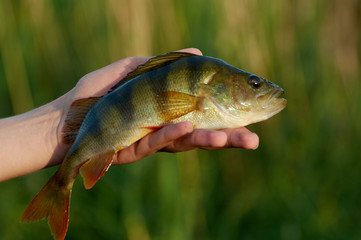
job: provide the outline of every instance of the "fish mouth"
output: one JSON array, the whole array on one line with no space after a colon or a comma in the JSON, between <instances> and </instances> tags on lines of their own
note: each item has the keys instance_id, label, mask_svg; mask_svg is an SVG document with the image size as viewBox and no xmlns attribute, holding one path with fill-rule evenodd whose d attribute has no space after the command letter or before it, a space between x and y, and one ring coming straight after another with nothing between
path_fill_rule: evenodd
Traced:
<instances>
[{"instance_id":1,"label":"fish mouth","mask_svg":"<svg viewBox=\"0 0 361 240\"><path fill-rule=\"evenodd\" d=\"M280 96L284 94L284 90L281 88L278 87L265 94L263 94L257 97L257 99L262 107L263 108L279 108L282 110L287 104L287 100L283 98L280 98Z\"/></svg>"},{"instance_id":2,"label":"fish mouth","mask_svg":"<svg viewBox=\"0 0 361 240\"><path fill-rule=\"evenodd\" d=\"M282 88L278 88L276 89L270 94L271 98L277 98L284 94L284 90Z\"/></svg>"},{"instance_id":3,"label":"fish mouth","mask_svg":"<svg viewBox=\"0 0 361 240\"><path fill-rule=\"evenodd\" d=\"M284 90L282 88L278 88L274 90L273 90L270 96L268 103L269 106L273 106L274 108L278 108L279 110L280 111L285 108L287 104L287 100L284 98L279 98L284 94Z\"/></svg>"}]
</instances>

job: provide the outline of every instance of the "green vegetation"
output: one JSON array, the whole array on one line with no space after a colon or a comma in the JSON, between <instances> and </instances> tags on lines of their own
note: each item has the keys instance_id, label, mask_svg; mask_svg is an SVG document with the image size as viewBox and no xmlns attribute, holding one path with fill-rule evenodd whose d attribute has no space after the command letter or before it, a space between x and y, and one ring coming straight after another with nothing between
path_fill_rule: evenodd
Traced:
<instances>
[{"instance_id":1,"label":"green vegetation","mask_svg":"<svg viewBox=\"0 0 361 240\"><path fill-rule=\"evenodd\" d=\"M76 180L71 203L68 239L176 239L361 239L361 69L361 2L354 0L297 0L293 1L229 0L168 1L164 0L106 0L49 1L43 0L1 0L0 8L0 118L18 114L51 101L71 89L83 75L127 56L151 56L187 47L196 47L202 50L203 54L221 58L233 65L266 78L284 88L289 102L288 107L270 120L250 126L260 137L260 147L255 151L236 149L217 151L193 151L177 154L159 153L135 164L114 167L90 190L84 190L81 180ZM26 176L0 183L0 239L51 239L46 221L29 225L19 223L21 215L27 205L57 168L52 168Z\"/></svg>"}]
</instances>

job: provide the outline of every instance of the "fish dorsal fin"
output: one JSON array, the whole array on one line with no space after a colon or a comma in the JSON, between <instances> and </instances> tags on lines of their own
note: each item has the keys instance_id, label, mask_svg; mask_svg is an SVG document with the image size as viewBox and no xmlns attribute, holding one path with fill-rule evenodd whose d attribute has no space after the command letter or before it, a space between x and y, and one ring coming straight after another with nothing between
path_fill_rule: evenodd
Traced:
<instances>
[{"instance_id":1,"label":"fish dorsal fin","mask_svg":"<svg viewBox=\"0 0 361 240\"><path fill-rule=\"evenodd\" d=\"M63 140L66 144L70 144L73 143L78 133L78 131L85 117L89 111L100 98L101 97L89 97L91 98L81 99L77 100L72 103L69 110L67 114L67 116L63 130Z\"/></svg>"},{"instance_id":2,"label":"fish dorsal fin","mask_svg":"<svg viewBox=\"0 0 361 240\"><path fill-rule=\"evenodd\" d=\"M195 54L183 52L171 52L169 53L168 53L151 58L145 63L141 65L139 65L136 69L129 73L121 80L111 88L110 92L114 91L117 88L132 79L147 72L155 70L170 64L179 60L180 59L187 57L194 56L198 56Z\"/></svg>"}]
</instances>

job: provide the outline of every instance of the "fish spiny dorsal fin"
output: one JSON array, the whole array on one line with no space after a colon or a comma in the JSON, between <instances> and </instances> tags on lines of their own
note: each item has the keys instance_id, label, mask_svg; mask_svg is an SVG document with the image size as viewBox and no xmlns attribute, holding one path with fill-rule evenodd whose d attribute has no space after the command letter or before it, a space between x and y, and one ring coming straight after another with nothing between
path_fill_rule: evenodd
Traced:
<instances>
[{"instance_id":1,"label":"fish spiny dorsal fin","mask_svg":"<svg viewBox=\"0 0 361 240\"><path fill-rule=\"evenodd\" d=\"M63 130L63 142L67 144L72 144L74 141L78 133L78 131L85 117L89 111L100 98L101 97L89 97L91 98L81 99L77 100L72 103L69 110L67 114L67 116Z\"/></svg>"},{"instance_id":2,"label":"fish spiny dorsal fin","mask_svg":"<svg viewBox=\"0 0 361 240\"><path fill-rule=\"evenodd\" d=\"M139 65L136 69L129 73L121 80L111 88L110 92L114 91L115 89L132 79L147 72L155 70L170 64L179 60L183 58L193 56L198 56L195 54L183 52L171 52L169 53L168 53L151 58L145 63L141 65Z\"/></svg>"}]
</instances>

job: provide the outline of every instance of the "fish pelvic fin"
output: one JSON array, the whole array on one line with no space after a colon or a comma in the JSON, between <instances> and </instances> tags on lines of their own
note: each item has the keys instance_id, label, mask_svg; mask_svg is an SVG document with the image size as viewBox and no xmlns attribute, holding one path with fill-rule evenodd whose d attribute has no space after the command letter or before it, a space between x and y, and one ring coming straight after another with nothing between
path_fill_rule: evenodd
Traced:
<instances>
[{"instance_id":1,"label":"fish pelvic fin","mask_svg":"<svg viewBox=\"0 0 361 240\"><path fill-rule=\"evenodd\" d=\"M116 151L110 151L98 155L90 159L81 166L79 172L83 179L84 186L87 190L88 189L92 188L96 183L107 171L111 165L112 162L116 155Z\"/></svg>"},{"instance_id":2,"label":"fish pelvic fin","mask_svg":"<svg viewBox=\"0 0 361 240\"><path fill-rule=\"evenodd\" d=\"M53 235L56 240L63 240L65 237L67 231L69 219L69 208L71 192L73 184L75 178L70 182L64 184L64 181L61 181L59 169L54 175L41 190L32 201L22 215L21 222L27 223L42 220L40 219L48 218L48 223L50 227L51 231Z\"/></svg>"},{"instance_id":3,"label":"fish pelvic fin","mask_svg":"<svg viewBox=\"0 0 361 240\"><path fill-rule=\"evenodd\" d=\"M100 98L101 97L89 97L91 98L81 99L77 100L72 103L66 117L65 124L63 130L63 142L67 144L69 144L73 143L78 133L78 131L85 117L89 111Z\"/></svg>"},{"instance_id":4,"label":"fish pelvic fin","mask_svg":"<svg viewBox=\"0 0 361 240\"><path fill-rule=\"evenodd\" d=\"M158 111L159 116L161 117L163 121L167 122L180 117L189 113L195 110L202 111L202 107L204 98L195 96L185 93L173 91L168 91L166 92L162 92L157 95Z\"/></svg>"}]
</instances>

